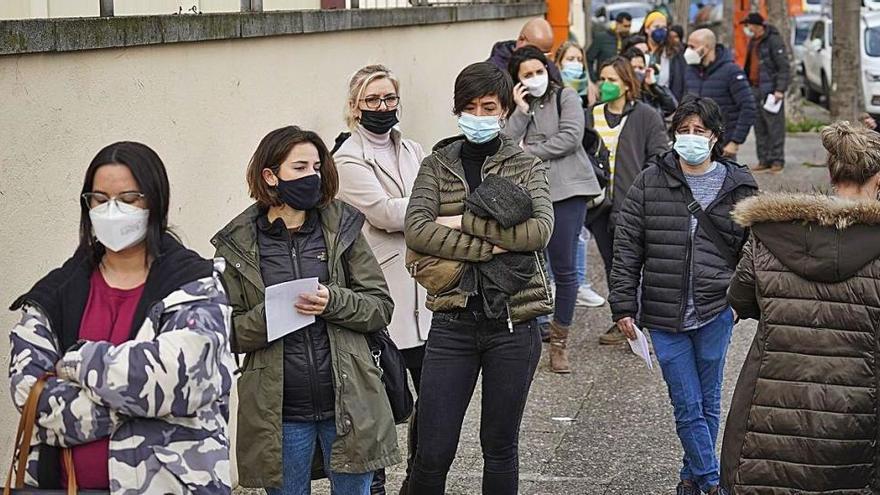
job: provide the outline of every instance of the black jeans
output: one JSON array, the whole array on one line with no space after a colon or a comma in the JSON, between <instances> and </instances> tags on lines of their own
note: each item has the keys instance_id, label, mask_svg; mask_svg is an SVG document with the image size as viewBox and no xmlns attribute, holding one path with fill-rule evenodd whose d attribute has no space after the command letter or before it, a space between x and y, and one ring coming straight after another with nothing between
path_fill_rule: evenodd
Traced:
<instances>
[{"instance_id":1,"label":"black jeans","mask_svg":"<svg viewBox=\"0 0 880 495\"><path fill-rule=\"evenodd\" d=\"M418 409L419 404L418 399L420 391L421 374L423 362L425 354L425 345L407 349L400 349L408 370L412 379L416 397L413 414L408 423L408 431L407 440L408 444L407 467L406 469L407 477L410 475L418 443L417 429ZM386 482L386 474L384 468L379 468L374 474L370 489L371 495L382 495L386 494L385 486Z\"/></svg>"},{"instance_id":2,"label":"black jeans","mask_svg":"<svg viewBox=\"0 0 880 495\"><path fill-rule=\"evenodd\" d=\"M610 278L613 259L614 228L611 222L611 216L612 208L609 204L607 207L600 206L588 211L585 224L595 240L602 259L606 275L606 282L610 293L611 286Z\"/></svg>"},{"instance_id":3,"label":"black jeans","mask_svg":"<svg viewBox=\"0 0 880 495\"><path fill-rule=\"evenodd\" d=\"M554 228L546 250L556 286L554 320L562 326L570 326L573 319L578 288L576 255L578 238L587 213L587 202L585 196L577 196L553 203L554 213Z\"/></svg>"},{"instance_id":4,"label":"black jeans","mask_svg":"<svg viewBox=\"0 0 880 495\"><path fill-rule=\"evenodd\" d=\"M422 393L419 397L418 449L409 484L410 495L440 495L445 493L446 478L456 453L463 421L479 375L482 370L482 403L480 437L484 460L482 493L488 495L515 495L518 491L518 441L520 425L529 390L541 353L541 339L535 319L515 326L511 333L504 320L488 320L481 313L463 312L435 313L428 341L422 372Z\"/></svg>"}]
</instances>

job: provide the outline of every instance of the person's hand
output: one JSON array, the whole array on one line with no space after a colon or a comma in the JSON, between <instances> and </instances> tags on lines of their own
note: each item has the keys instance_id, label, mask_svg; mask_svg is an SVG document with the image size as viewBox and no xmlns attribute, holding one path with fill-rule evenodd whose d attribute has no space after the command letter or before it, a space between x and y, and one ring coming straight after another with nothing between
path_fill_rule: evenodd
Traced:
<instances>
[{"instance_id":1,"label":"person's hand","mask_svg":"<svg viewBox=\"0 0 880 495\"><path fill-rule=\"evenodd\" d=\"M455 216L445 216L436 218L436 222L444 226L454 230L461 230L462 219L462 215Z\"/></svg>"},{"instance_id":2,"label":"person's hand","mask_svg":"<svg viewBox=\"0 0 880 495\"><path fill-rule=\"evenodd\" d=\"M589 80L587 90L588 104L591 106L595 105L598 100L598 85L593 82Z\"/></svg>"},{"instance_id":3,"label":"person's hand","mask_svg":"<svg viewBox=\"0 0 880 495\"><path fill-rule=\"evenodd\" d=\"M735 156L738 152L739 144L731 141L728 144L724 146L723 151L724 156L731 157Z\"/></svg>"},{"instance_id":4,"label":"person's hand","mask_svg":"<svg viewBox=\"0 0 880 495\"><path fill-rule=\"evenodd\" d=\"M632 317L624 317L616 322L617 327L624 335L629 340L633 340L637 338L636 332L636 328L634 320Z\"/></svg>"},{"instance_id":5,"label":"person's hand","mask_svg":"<svg viewBox=\"0 0 880 495\"><path fill-rule=\"evenodd\" d=\"M530 110L529 104L526 102L525 98L529 93L527 88L521 82L516 84L513 90L513 98L516 105L519 110L526 114L528 114Z\"/></svg>"},{"instance_id":6,"label":"person's hand","mask_svg":"<svg viewBox=\"0 0 880 495\"><path fill-rule=\"evenodd\" d=\"M319 284L317 292L314 294L300 294L299 301L295 305L295 307L300 314L319 316L324 312L329 302L330 296L329 290L326 286Z\"/></svg>"},{"instance_id":7,"label":"person's hand","mask_svg":"<svg viewBox=\"0 0 880 495\"><path fill-rule=\"evenodd\" d=\"M784 93L781 91L776 91L773 93L775 101L780 101L784 99Z\"/></svg>"},{"instance_id":8,"label":"person's hand","mask_svg":"<svg viewBox=\"0 0 880 495\"><path fill-rule=\"evenodd\" d=\"M864 114L862 118L862 120L865 126L872 130L876 129L877 127L877 123L875 119L871 116L868 114Z\"/></svg>"},{"instance_id":9,"label":"person's hand","mask_svg":"<svg viewBox=\"0 0 880 495\"><path fill-rule=\"evenodd\" d=\"M644 80L646 85L651 86L655 85L657 81L656 82L655 72L653 67L648 67L645 71L645 80Z\"/></svg>"},{"instance_id":10,"label":"person's hand","mask_svg":"<svg viewBox=\"0 0 880 495\"><path fill-rule=\"evenodd\" d=\"M498 246L493 246L492 253L494 255L503 254L508 252L507 250Z\"/></svg>"}]
</instances>

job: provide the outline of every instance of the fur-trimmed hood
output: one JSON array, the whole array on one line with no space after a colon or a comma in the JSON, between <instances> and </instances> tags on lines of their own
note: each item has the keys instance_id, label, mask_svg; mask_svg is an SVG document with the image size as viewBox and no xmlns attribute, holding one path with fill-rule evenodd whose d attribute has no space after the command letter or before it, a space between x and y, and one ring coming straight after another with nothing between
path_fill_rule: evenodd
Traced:
<instances>
[{"instance_id":1,"label":"fur-trimmed hood","mask_svg":"<svg viewBox=\"0 0 880 495\"><path fill-rule=\"evenodd\" d=\"M816 194L769 193L747 198L738 204L732 214L734 220L744 227L751 227L755 237L767 247L787 267L806 279L828 283L840 282L851 277L869 263L880 258L880 201L868 200L856 201Z\"/></svg>"}]
</instances>

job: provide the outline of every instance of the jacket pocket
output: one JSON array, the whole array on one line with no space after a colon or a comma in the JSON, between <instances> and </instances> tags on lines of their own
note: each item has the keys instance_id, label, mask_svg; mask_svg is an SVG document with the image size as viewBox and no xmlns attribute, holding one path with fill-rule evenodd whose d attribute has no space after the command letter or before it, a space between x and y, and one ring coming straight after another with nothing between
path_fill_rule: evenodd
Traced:
<instances>
[{"instance_id":1,"label":"jacket pocket","mask_svg":"<svg viewBox=\"0 0 880 495\"><path fill-rule=\"evenodd\" d=\"M389 253L382 257L379 261L380 268L384 271L388 267L397 262L400 258L400 251L394 251Z\"/></svg>"},{"instance_id":2,"label":"jacket pocket","mask_svg":"<svg viewBox=\"0 0 880 495\"><path fill-rule=\"evenodd\" d=\"M450 291L458 286L465 264L458 261L420 254L407 249L406 260L406 266L411 275L420 285L426 289L429 295L438 295Z\"/></svg>"}]
</instances>

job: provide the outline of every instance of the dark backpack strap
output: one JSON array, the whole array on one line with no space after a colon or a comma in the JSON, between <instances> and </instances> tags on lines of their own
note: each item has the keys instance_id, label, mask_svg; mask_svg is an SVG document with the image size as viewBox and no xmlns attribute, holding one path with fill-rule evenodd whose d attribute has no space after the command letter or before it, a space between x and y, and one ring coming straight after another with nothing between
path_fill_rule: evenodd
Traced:
<instances>
[{"instance_id":1,"label":"dark backpack strap","mask_svg":"<svg viewBox=\"0 0 880 495\"><path fill-rule=\"evenodd\" d=\"M561 99L562 95L563 87L559 87L556 93L556 104L557 112L558 116L561 116L561 109L562 111L561 103Z\"/></svg>"},{"instance_id":2,"label":"dark backpack strap","mask_svg":"<svg viewBox=\"0 0 880 495\"><path fill-rule=\"evenodd\" d=\"M697 228L702 227L716 248L727 263L730 268L735 269L738 263L738 255L732 251L730 247L723 238L711 218L694 198L690 189L686 184L682 184L682 189L683 195L689 212L697 218L698 222Z\"/></svg>"}]
</instances>

